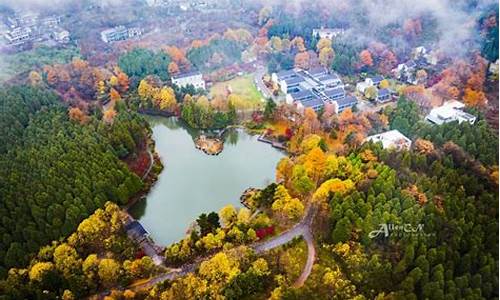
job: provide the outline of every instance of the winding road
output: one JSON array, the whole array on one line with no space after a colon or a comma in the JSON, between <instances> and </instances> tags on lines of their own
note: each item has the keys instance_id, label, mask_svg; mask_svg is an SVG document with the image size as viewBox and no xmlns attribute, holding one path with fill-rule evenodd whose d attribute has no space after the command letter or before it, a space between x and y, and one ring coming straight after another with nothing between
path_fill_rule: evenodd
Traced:
<instances>
[{"instance_id":1,"label":"winding road","mask_svg":"<svg viewBox=\"0 0 500 300\"><path fill-rule=\"evenodd\" d=\"M294 284L294 287L298 287L302 286L310 274L315 260L315 254L314 239L311 230L312 223L317 211L316 206L309 206L303 219L289 230L271 239L251 245L249 246L258 254L262 253L281 246L289 242L298 237L303 237L306 242L308 250L308 256L305 265L301 274ZM150 287L166 280L171 280L195 271L199 264L211 258L211 256L207 257L201 257L194 262L184 265L177 269L172 269L165 273L159 275L148 280L129 286L128 288L136 291Z\"/></svg>"}]
</instances>

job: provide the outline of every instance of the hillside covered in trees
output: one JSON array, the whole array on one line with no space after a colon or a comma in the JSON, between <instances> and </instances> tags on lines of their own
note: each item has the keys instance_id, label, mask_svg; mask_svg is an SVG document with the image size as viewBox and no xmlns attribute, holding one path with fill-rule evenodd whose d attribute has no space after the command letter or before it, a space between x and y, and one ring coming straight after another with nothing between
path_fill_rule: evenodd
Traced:
<instances>
[{"instance_id":1,"label":"hillside covered in trees","mask_svg":"<svg viewBox=\"0 0 500 300\"><path fill-rule=\"evenodd\" d=\"M17 58L24 73L0 89L0 300L34 299L175 300L235 300L428 299L499 299L499 275L498 4L491 1L287 1L150 1L89 1L74 1L61 19L76 36L69 45L45 46ZM159 246L138 222L131 231L132 203L149 198L145 193L154 183L161 168L155 147L156 137L141 114L180 119L191 131L229 143L224 151L235 151L237 140L223 134L230 127L243 128L286 154L275 167L275 181L245 190L238 200L245 206L228 205L201 213L190 222L179 241ZM314 69L342 81L302 90L301 95L319 96L320 107L289 90L286 85L311 80ZM443 118L441 126L425 120L428 113L453 99L464 105L443 115L469 114L467 119ZM357 101L353 107L340 109L338 100L323 98L324 91L334 87ZM133 29L137 36L120 37L109 43L98 38L101 33L114 27ZM203 89L190 83L177 86L173 78L193 71L202 73ZM372 142L369 137L397 129L404 137L386 144ZM164 197L179 203L160 202L179 215L189 202L165 193ZM200 193L208 203L215 202L191 175L179 173L190 180L187 187ZM274 80L274 73L292 70L302 78ZM203 170L210 189L215 189L211 170ZM173 222L162 215L165 232ZM255 92L255 103L248 102L245 94ZM168 173L169 155L162 156ZM388 99L377 99L384 88ZM146 213L145 204L134 218ZM187 165L198 161L187 155ZM225 155L207 157L213 162ZM8 51L24 51L14 46Z\"/></svg>"},{"instance_id":2,"label":"hillside covered in trees","mask_svg":"<svg viewBox=\"0 0 500 300\"><path fill-rule=\"evenodd\" d=\"M79 119L72 119L55 94L41 89L24 86L1 89L1 143L0 162L2 166L0 187L2 198L0 209L1 221L0 229L2 240L0 252L1 262L1 272L4 276L9 268L24 265L29 261L30 255L37 252L40 247L51 241L67 236L74 231L80 222L107 201L112 201L123 204L143 187L141 180L127 169L126 165L118 159L134 151L137 144L145 138L145 122L133 115L125 112L111 124L105 124L95 116Z\"/></svg>"}]
</instances>

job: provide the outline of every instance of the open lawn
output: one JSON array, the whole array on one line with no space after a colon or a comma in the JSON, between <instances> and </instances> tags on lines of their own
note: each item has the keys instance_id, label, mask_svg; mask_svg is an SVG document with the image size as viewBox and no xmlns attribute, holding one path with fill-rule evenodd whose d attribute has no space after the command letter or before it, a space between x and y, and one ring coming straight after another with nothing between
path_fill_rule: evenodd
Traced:
<instances>
[{"instance_id":1,"label":"open lawn","mask_svg":"<svg viewBox=\"0 0 500 300\"><path fill-rule=\"evenodd\" d=\"M225 97L229 95L229 91L233 94L239 95L241 99L241 103L235 103L236 107L240 109L245 108L253 108L257 106L263 106L264 101L262 101L263 97L261 93L257 89L254 83L253 78L253 74L246 74L248 75L239 76L235 78L228 81L220 82L216 83L212 86L210 90L210 94L212 97L217 96L221 96Z\"/></svg>"}]
</instances>

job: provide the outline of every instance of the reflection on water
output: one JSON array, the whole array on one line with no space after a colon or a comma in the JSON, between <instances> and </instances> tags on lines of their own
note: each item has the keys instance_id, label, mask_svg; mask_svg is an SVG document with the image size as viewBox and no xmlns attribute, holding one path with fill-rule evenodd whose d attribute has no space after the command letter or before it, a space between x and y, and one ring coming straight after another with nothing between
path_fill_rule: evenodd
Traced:
<instances>
[{"instance_id":1,"label":"reflection on water","mask_svg":"<svg viewBox=\"0 0 500 300\"><path fill-rule=\"evenodd\" d=\"M278 161L283 157L282 153L266 144L257 141L257 136L252 136L241 130L231 130L225 133L226 142L222 153L217 156L209 156L200 151L195 149L193 140L201 132L189 128L180 121L173 118L153 117L146 117L152 128L157 151L165 167L158 180L147 196L147 200L139 203L132 208L131 212L134 217L138 218L154 239L160 244L166 245L182 238L190 224L203 212L217 211L226 204L240 206L239 197L244 190L249 187L262 187L274 181L275 167Z\"/></svg>"}]
</instances>

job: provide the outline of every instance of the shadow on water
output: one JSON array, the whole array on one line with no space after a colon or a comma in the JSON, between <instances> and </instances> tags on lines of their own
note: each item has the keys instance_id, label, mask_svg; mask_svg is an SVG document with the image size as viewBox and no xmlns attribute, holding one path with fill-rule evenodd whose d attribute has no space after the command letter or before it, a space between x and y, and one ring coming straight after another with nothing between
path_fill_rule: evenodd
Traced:
<instances>
[{"instance_id":1,"label":"shadow on water","mask_svg":"<svg viewBox=\"0 0 500 300\"><path fill-rule=\"evenodd\" d=\"M144 216L145 215L147 203L146 199L142 199L136 203L129 209L129 213L135 218L138 219Z\"/></svg>"}]
</instances>

